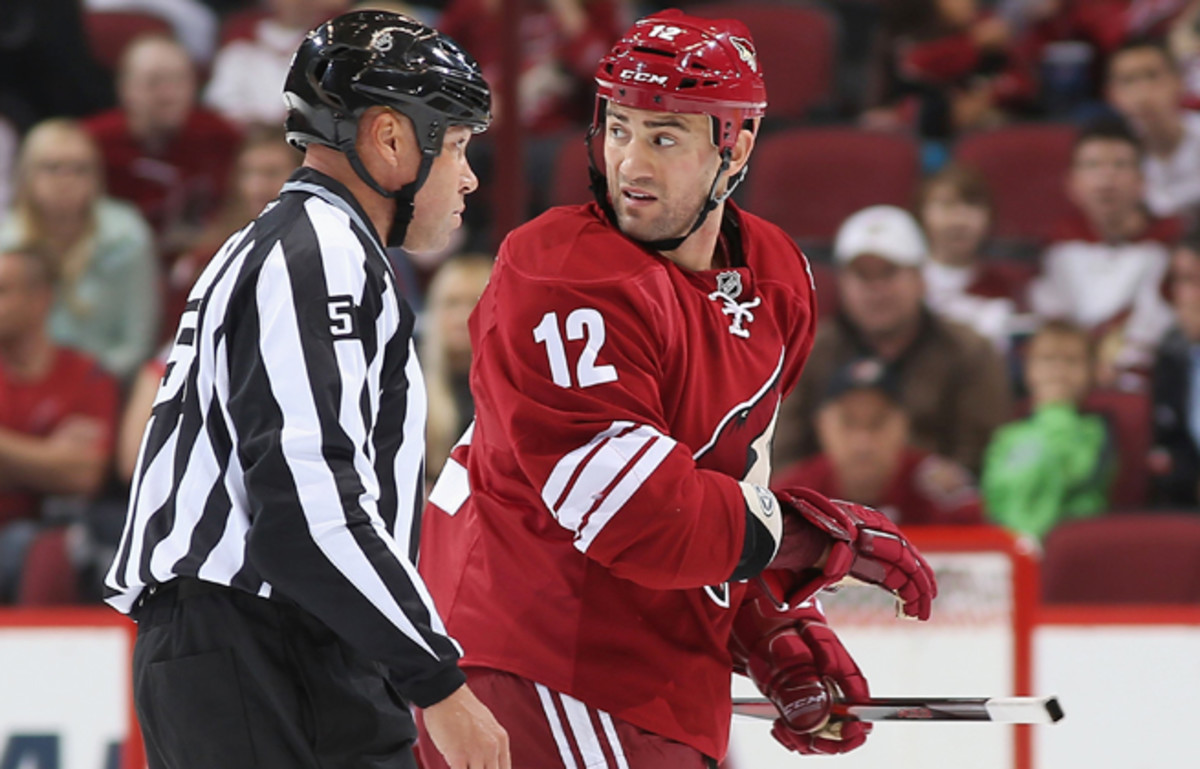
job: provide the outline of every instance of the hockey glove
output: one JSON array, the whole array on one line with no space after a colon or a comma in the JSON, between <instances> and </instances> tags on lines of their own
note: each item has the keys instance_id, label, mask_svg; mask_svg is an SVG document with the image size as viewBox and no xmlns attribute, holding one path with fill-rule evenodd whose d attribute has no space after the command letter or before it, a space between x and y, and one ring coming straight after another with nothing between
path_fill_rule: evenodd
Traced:
<instances>
[{"instance_id":1,"label":"hockey glove","mask_svg":"<svg viewBox=\"0 0 1200 769\"><path fill-rule=\"evenodd\" d=\"M903 614L923 620L929 619L932 600L937 594L936 582L932 569L914 546L910 544L897 527L881 513L868 507L838 500L831 500L809 489L797 488L773 492L785 512L785 535L781 553L787 552L787 518L797 516L829 537L832 542L823 567L800 570L784 595L788 602L803 602L821 590L849 577L885 588L900 597ZM770 568L787 567L778 554Z\"/></svg>"},{"instance_id":2,"label":"hockey glove","mask_svg":"<svg viewBox=\"0 0 1200 769\"><path fill-rule=\"evenodd\" d=\"M825 621L824 615L813 602L780 610L763 587L779 588L779 572L765 572L762 585L753 582L735 618L729 646L735 670L749 676L763 694L773 703L780 714L772 729L772 736L788 749L804 754L830 754L847 752L862 745L870 731L870 725L856 720L830 719L832 699L835 694L852 701L869 698L867 682L854 661Z\"/></svg>"}]
</instances>

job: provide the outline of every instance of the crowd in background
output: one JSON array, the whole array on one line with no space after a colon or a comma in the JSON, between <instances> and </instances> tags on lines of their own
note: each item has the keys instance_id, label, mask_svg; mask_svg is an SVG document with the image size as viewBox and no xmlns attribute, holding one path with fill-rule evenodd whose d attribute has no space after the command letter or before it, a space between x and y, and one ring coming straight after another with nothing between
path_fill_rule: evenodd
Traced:
<instances>
[{"instance_id":1,"label":"crowd in background","mask_svg":"<svg viewBox=\"0 0 1200 769\"><path fill-rule=\"evenodd\" d=\"M901 525L995 523L1040 540L1062 521L1123 509L1200 510L1200 152L1200 103L1200 0L779 0L764 5L814 8L835 32L830 85L825 97L763 122L762 136L803 125L844 127L879 137L904 136L918 146L919 177L904 206L880 200L845 215L833 237L805 240L822 304L817 340L799 387L782 405L775 442L776 481L882 508ZM98 601L99 580L118 539L142 432L164 370L164 355L194 282L225 240L266 207L302 157L284 141L281 86L291 55L307 28L352 6L350 0L6 0L0 12L0 376L0 603L48 604ZM635 16L675 4L702 13L705 4L590 0L522 0L519 104L496 103L497 120L521 121L531 217L554 202L562 153L584 153L582 135L591 116L593 64ZM490 176L496 141L486 134L470 145L483 190L469 200L465 227L448 250L436 256L389 252L405 298L419 314L420 351L429 389L428 476L431 480L472 417L466 320L487 280L498 240L488 201L506 182ZM962 137L1027 123L1071 126L1061 185L1066 215L1044 236L1004 242L995 237L996 199L986 174L955 156ZM408 12L460 39L494 81L502 60L500 0L353 3ZM769 100L783 106L805 73L768 73Z\"/></svg>"}]
</instances>

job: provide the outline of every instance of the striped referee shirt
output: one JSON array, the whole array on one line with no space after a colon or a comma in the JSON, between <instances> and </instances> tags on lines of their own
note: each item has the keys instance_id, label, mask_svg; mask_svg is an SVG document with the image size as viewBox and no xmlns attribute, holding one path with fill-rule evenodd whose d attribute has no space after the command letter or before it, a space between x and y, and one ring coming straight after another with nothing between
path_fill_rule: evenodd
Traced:
<instances>
[{"instance_id":1,"label":"striped referee shirt","mask_svg":"<svg viewBox=\"0 0 1200 769\"><path fill-rule=\"evenodd\" d=\"M191 292L142 443L121 544L106 579L106 601L122 612L130 613L144 589L183 576L228 586L267 598L281 596L310 612L365 654L389 666L404 695L421 707L441 700L464 679L456 664L461 651L447 633L413 564L421 509L426 395L412 340L414 314L397 296L395 280L379 240L365 214L344 186L311 168L299 169L258 219L227 241Z\"/></svg>"}]
</instances>

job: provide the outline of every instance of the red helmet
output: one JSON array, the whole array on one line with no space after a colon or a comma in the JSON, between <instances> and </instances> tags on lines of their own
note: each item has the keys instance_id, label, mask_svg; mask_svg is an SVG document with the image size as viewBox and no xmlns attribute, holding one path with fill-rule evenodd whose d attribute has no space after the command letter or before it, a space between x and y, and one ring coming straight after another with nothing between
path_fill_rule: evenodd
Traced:
<instances>
[{"instance_id":1,"label":"red helmet","mask_svg":"<svg viewBox=\"0 0 1200 769\"><path fill-rule=\"evenodd\" d=\"M753 42L745 25L732 19L714 20L698 18L673 9L651 15L637 21L600 62L596 75L598 87L594 130L604 120L599 106L606 100L633 108L671 112L709 114L715 119L714 142L720 150L732 149L744 121L765 115L766 93Z\"/></svg>"}]
</instances>

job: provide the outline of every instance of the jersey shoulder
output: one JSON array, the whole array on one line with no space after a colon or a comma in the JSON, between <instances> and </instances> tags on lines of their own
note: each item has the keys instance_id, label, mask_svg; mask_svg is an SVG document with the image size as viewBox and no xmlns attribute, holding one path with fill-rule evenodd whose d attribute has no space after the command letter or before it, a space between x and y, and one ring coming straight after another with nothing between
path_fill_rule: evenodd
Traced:
<instances>
[{"instance_id":1,"label":"jersey shoulder","mask_svg":"<svg viewBox=\"0 0 1200 769\"><path fill-rule=\"evenodd\" d=\"M656 274L665 274L665 259L646 250L624 236L609 223L599 207L594 204L558 207L550 210L510 233L502 244L497 263L497 269L510 270L528 280L575 284L595 288L606 284L616 285Z\"/></svg>"},{"instance_id":2,"label":"jersey shoulder","mask_svg":"<svg viewBox=\"0 0 1200 769\"><path fill-rule=\"evenodd\" d=\"M744 253L747 263L755 273L759 280L775 281L793 285L806 294L814 288L807 259L793 239L780 227L743 209L735 208L740 220Z\"/></svg>"}]
</instances>

